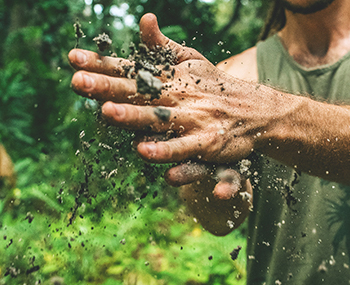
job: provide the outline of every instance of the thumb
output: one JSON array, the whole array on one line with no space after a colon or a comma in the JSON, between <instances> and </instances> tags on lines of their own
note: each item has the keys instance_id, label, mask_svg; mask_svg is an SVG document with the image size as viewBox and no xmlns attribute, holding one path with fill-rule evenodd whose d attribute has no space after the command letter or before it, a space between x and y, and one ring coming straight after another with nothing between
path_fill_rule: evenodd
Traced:
<instances>
[{"instance_id":1,"label":"thumb","mask_svg":"<svg viewBox=\"0 0 350 285\"><path fill-rule=\"evenodd\" d=\"M228 200L235 197L238 193L242 187L242 176L236 171L232 169L228 168L224 169L220 169L217 174L219 181L216 185L213 192L214 197L221 200Z\"/></svg>"},{"instance_id":2,"label":"thumb","mask_svg":"<svg viewBox=\"0 0 350 285\"><path fill-rule=\"evenodd\" d=\"M176 54L178 63L180 63L187 60L194 59L207 60L204 56L194 49L192 48L185 47L173 41L161 33L158 24L157 19L155 15L151 13L147 13L141 18L140 23L140 33L142 42L149 48L152 49L159 47L169 48Z\"/></svg>"}]
</instances>

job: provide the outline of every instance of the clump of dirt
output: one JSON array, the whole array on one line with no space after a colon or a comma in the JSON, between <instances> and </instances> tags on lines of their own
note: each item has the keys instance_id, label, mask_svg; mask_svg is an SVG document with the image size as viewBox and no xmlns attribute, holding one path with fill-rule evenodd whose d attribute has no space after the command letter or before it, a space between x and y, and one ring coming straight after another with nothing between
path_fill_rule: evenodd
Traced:
<instances>
[{"instance_id":1,"label":"clump of dirt","mask_svg":"<svg viewBox=\"0 0 350 285\"><path fill-rule=\"evenodd\" d=\"M29 224L30 223L33 221L34 217L32 213L31 212L27 212L25 219L26 221L27 219Z\"/></svg>"},{"instance_id":2,"label":"clump of dirt","mask_svg":"<svg viewBox=\"0 0 350 285\"><path fill-rule=\"evenodd\" d=\"M93 41L95 41L100 51L102 52L104 51L110 47L112 43L112 41L109 37L108 34L104 33L103 34L99 34L97 37L93 38Z\"/></svg>"},{"instance_id":3,"label":"clump of dirt","mask_svg":"<svg viewBox=\"0 0 350 285\"><path fill-rule=\"evenodd\" d=\"M168 122L170 118L171 113L170 110L169 110L161 107L158 107L154 108L154 114L161 120L165 122Z\"/></svg>"},{"instance_id":4,"label":"clump of dirt","mask_svg":"<svg viewBox=\"0 0 350 285\"><path fill-rule=\"evenodd\" d=\"M13 278L15 278L21 273L20 269L18 269L12 266L8 267L7 266L4 276L7 277L5 276L9 275Z\"/></svg>"},{"instance_id":5,"label":"clump of dirt","mask_svg":"<svg viewBox=\"0 0 350 285\"><path fill-rule=\"evenodd\" d=\"M161 70L158 69L157 66L162 65L167 66L163 69L169 69L170 65L175 65L177 61L177 58L175 54L171 49L167 48L159 47L151 51L145 44L141 43L138 46L138 50L134 44L129 45L130 51L129 60L135 62L134 68L135 74L140 70L146 70L150 72L155 76L161 76Z\"/></svg>"},{"instance_id":6,"label":"clump of dirt","mask_svg":"<svg viewBox=\"0 0 350 285\"><path fill-rule=\"evenodd\" d=\"M241 246L237 246L237 248L236 248L230 253L231 257L232 260L236 260L238 257L239 253L242 248Z\"/></svg>"},{"instance_id":7,"label":"clump of dirt","mask_svg":"<svg viewBox=\"0 0 350 285\"><path fill-rule=\"evenodd\" d=\"M159 99L163 85L161 81L155 76L161 76L162 72L164 72L167 78L173 78L175 70L170 67L176 64L177 60L176 54L170 49L161 47L151 50L144 44L140 43L137 49L134 43L130 45L130 51L129 60L135 64L123 66L126 76L131 79L132 78L137 80L137 92L146 95L151 95L150 100ZM159 69L159 66L163 66L162 70Z\"/></svg>"},{"instance_id":8,"label":"clump of dirt","mask_svg":"<svg viewBox=\"0 0 350 285\"><path fill-rule=\"evenodd\" d=\"M163 85L162 81L159 79L153 76L152 73L146 70L139 70L139 71L136 77L137 88L137 92L143 94L147 94L151 95L150 100L157 99L159 99Z\"/></svg>"},{"instance_id":9,"label":"clump of dirt","mask_svg":"<svg viewBox=\"0 0 350 285\"><path fill-rule=\"evenodd\" d=\"M77 19L75 23L73 25L75 32L76 43L75 48L77 48L79 44L79 39L85 37L85 35L81 28L81 25L78 19Z\"/></svg>"}]
</instances>

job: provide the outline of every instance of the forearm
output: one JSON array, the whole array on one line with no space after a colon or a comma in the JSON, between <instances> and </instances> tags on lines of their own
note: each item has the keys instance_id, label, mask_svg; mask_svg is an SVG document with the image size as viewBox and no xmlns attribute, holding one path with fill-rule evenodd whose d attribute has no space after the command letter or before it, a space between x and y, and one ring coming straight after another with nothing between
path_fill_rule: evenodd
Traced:
<instances>
[{"instance_id":1,"label":"forearm","mask_svg":"<svg viewBox=\"0 0 350 285\"><path fill-rule=\"evenodd\" d=\"M280 96L286 103L285 112L274 120L272 119L265 133L264 131L258 141L258 145L257 149L261 152L286 164L300 171L329 180L347 184L350 184L350 109L346 106L339 106L315 101L309 98L286 94L273 90L274 96Z\"/></svg>"}]
</instances>

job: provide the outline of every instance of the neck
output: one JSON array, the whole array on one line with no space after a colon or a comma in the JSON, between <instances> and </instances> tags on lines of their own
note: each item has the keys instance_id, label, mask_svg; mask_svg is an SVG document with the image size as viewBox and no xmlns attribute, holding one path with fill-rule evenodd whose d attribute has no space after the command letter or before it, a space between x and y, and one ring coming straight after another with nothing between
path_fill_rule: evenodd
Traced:
<instances>
[{"instance_id":1,"label":"neck","mask_svg":"<svg viewBox=\"0 0 350 285\"><path fill-rule=\"evenodd\" d=\"M350 51L350 1L346 0L335 0L332 4L323 10L315 13L306 15L293 13L286 9L286 26L278 33L285 47L289 53L298 63L307 67L315 67L321 65L334 63Z\"/></svg>"}]
</instances>

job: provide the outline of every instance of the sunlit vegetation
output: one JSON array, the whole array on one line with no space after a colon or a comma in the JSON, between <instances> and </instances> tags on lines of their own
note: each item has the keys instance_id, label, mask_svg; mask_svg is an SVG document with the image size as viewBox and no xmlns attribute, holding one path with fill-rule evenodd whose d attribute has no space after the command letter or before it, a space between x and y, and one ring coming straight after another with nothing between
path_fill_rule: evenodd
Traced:
<instances>
[{"instance_id":1,"label":"sunlit vegetation","mask_svg":"<svg viewBox=\"0 0 350 285\"><path fill-rule=\"evenodd\" d=\"M70 82L73 71L67 60L67 54L77 43L73 25L78 18L85 36L80 38L77 46L99 52L92 38L106 32L113 41L110 49L100 53L106 56L113 52L122 57L128 57L130 42L139 42L138 21L145 12L153 12L157 15L162 31L168 36L179 42L183 41L201 51L214 63L255 44L267 8L261 0L247 1L219 0L215 1L177 0L156 1L138 0L133 1L89 0L70 1L66 0L4 1L0 2L0 48L0 141L13 161L15 172L11 177L0 173L0 284L238 284L245 284L245 226L225 237L216 237L203 230L188 213L178 197L178 189L167 186L161 175L168 166L147 165L137 157L132 146L133 133L119 130L107 125L100 119L98 102L76 96L70 88ZM230 252L239 245L243 248L236 261L231 260Z\"/></svg>"}]
</instances>

